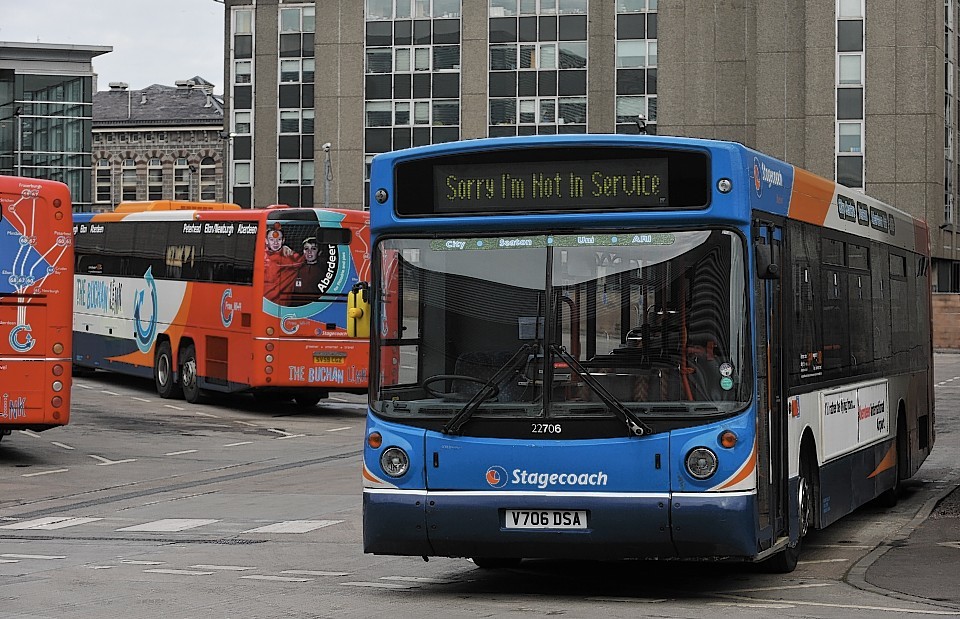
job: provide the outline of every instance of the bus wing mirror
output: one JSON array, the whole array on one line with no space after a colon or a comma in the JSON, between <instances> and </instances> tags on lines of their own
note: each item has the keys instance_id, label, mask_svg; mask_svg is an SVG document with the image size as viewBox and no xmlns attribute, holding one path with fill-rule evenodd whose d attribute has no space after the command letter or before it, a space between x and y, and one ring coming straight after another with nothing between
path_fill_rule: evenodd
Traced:
<instances>
[{"instance_id":1,"label":"bus wing mirror","mask_svg":"<svg viewBox=\"0 0 960 619\"><path fill-rule=\"evenodd\" d=\"M764 280L775 280L780 278L779 251L779 246L775 247L769 244L762 244L758 242L755 245L755 249L757 273L758 278Z\"/></svg>"}]
</instances>

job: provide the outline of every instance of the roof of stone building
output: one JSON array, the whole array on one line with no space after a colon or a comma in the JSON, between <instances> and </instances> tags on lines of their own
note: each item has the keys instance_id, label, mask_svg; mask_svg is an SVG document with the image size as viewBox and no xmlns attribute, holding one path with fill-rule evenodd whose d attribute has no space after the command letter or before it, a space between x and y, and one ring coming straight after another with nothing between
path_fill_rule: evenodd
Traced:
<instances>
[{"instance_id":1,"label":"roof of stone building","mask_svg":"<svg viewBox=\"0 0 960 619\"><path fill-rule=\"evenodd\" d=\"M137 90L130 90L125 83L110 83L110 90L96 92L93 97L93 128L112 128L149 126L204 125L223 126L223 98L213 94L213 84L196 75L192 79L178 81L175 86L156 84Z\"/></svg>"}]
</instances>

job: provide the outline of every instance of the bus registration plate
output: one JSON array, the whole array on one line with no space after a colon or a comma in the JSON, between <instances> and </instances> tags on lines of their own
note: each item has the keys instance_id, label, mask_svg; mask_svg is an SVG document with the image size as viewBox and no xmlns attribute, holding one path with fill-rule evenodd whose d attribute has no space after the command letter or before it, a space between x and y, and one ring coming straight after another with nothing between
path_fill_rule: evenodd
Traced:
<instances>
[{"instance_id":1,"label":"bus registration plate","mask_svg":"<svg viewBox=\"0 0 960 619\"><path fill-rule=\"evenodd\" d=\"M317 352L313 354L313 360L315 364L344 364L347 355L339 354L326 354Z\"/></svg>"},{"instance_id":2,"label":"bus registration plate","mask_svg":"<svg viewBox=\"0 0 960 619\"><path fill-rule=\"evenodd\" d=\"M510 529L587 529L587 512L583 510L520 510L506 509L505 514L505 528Z\"/></svg>"}]
</instances>

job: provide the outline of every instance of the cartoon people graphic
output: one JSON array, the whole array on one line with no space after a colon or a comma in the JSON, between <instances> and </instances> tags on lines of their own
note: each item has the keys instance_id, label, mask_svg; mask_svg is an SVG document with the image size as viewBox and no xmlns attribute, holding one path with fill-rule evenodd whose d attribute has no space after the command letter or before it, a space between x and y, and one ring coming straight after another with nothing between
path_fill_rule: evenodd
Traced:
<instances>
[{"instance_id":1,"label":"cartoon people graphic","mask_svg":"<svg viewBox=\"0 0 960 619\"><path fill-rule=\"evenodd\" d=\"M302 258L288 246L284 244L284 233L279 223L275 223L267 232L266 237L264 277L264 296L271 301L278 304L282 302L282 298L291 288L296 276L298 268L302 262Z\"/></svg>"}]
</instances>

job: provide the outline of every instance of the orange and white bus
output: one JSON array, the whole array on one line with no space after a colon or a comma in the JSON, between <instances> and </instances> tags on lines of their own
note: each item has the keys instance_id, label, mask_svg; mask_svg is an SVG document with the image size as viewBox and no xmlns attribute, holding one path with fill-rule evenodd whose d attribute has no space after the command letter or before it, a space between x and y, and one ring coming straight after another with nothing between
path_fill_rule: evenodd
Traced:
<instances>
[{"instance_id":1,"label":"orange and white bus","mask_svg":"<svg viewBox=\"0 0 960 619\"><path fill-rule=\"evenodd\" d=\"M71 377L71 313L73 246L71 227L71 199L67 186L58 182L0 175L0 438L16 429L40 431L67 424L69 420Z\"/></svg>"},{"instance_id":2,"label":"orange and white bus","mask_svg":"<svg viewBox=\"0 0 960 619\"><path fill-rule=\"evenodd\" d=\"M294 399L299 406L313 406L331 391L365 393L368 381L369 313L366 305L369 274L369 215L363 211L285 207L279 204L263 209L242 209L235 205L218 205L218 210L198 210L196 203L162 201L122 203L114 213L75 216L74 231L76 240L73 363L81 369L100 369L153 378L160 397L181 397L196 403L204 392L251 392L255 395Z\"/></svg>"}]
</instances>

